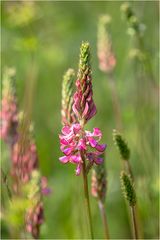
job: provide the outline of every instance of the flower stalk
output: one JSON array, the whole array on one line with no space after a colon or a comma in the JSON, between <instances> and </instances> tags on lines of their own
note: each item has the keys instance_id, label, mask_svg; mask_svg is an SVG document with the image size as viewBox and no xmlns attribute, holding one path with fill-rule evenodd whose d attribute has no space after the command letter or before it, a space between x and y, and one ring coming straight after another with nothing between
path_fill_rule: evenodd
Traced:
<instances>
[{"instance_id":1,"label":"flower stalk","mask_svg":"<svg viewBox=\"0 0 160 240\"><path fill-rule=\"evenodd\" d=\"M107 218L105 210L104 203L100 200L99 199L98 203L101 215L103 223L105 236L105 239L109 239L109 232L108 227Z\"/></svg>"},{"instance_id":2,"label":"flower stalk","mask_svg":"<svg viewBox=\"0 0 160 240\"><path fill-rule=\"evenodd\" d=\"M93 240L93 229L91 215L90 203L89 198L88 183L87 174L94 164L98 165L102 164L103 160L102 155L106 148L106 144L99 144L102 134L99 128L94 128L92 132L88 131L84 129L85 124L95 115L97 111L95 104L93 100L92 81L90 59L90 47L88 42L82 42L80 50L80 55L79 66L76 83L76 90L74 94L73 100L73 104L72 109L76 119L76 121L69 124L65 124L62 129L62 134L59 135L61 147L60 148L64 155L65 156L60 157L59 159L61 163L65 164L70 162L76 165L76 175L79 176L82 171L86 211L87 211L91 237Z\"/></svg>"},{"instance_id":3,"label":"flower stalk","mask_svg":"<svg viewBox=\"0 0 160 240\"><path fill-rule=\"evenodd\" d=\"M91 213L90 202L89 197L88 182L86 171L86 167L85 158L82 150L81 152L81 158L83 162L82 166L83 182L84 191L85 201L87 211L89 224L90 229L90 233L91 239L94 239L93 232L92 222Z\"/></svg>"},{"instance_id":4,"label":"flower stalk","mask_svg":"<svg viewBox=\"0 0 160 240\"><path fill-rule=\"evenodd\" d=\"M106 171L105 166L104 161L101 165L97 166L92 170L91 189L92 196L96 198L97 200L97 201L101 216L104 229L104 231L105 239L109 239L109 233L107 220L107 216L105 210L105 202L107 186L106 173Z\"/></svg>"}]
</instances>

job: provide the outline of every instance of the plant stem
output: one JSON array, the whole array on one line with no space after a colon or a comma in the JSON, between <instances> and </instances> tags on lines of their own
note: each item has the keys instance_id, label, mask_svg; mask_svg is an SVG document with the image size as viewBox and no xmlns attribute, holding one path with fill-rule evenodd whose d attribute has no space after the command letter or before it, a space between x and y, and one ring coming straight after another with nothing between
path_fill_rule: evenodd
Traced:
<instances>
[{"instance_id":1,"label":"plant stem","mask_svg":"<svg viewBox=\"0 0 160 240\"><path fill-rule=\"evenodd\" d=\"M137 220L136 215L135 206L131 206L131 210L132 220L133 233L133 237L134 239L138 239L139 238L138 235L138 233Z\"/></svg>"},{"instance_id":2,"label":"plant stem","mask_svg":"<svg viewBox=\"0 0 160 240\"><path fill-rule=\"evenodd\" d=\"M104 206L104 203L100 200L99 199L98 203L101 214L103 224L104 228L105 235L105 239L109 239L109 233L108 229L107 218Z\"/></svg>"},{"instance_id":3,"label":"plant stem","mask_svg":"<svg viewBox=\"0 0 160 240\"><path fill-rule=\"evenodd\" d=\"M88 215L88 218L90 230L91 239L94 239L93 234L92 222L91 217L90 203L89 198L88 183L86 171L86 167L84 154L83 151L80 151L81 157L83 162L82 166L83 180L84 189L85 201L87 211Z\"/></svg>"}]
</instances>

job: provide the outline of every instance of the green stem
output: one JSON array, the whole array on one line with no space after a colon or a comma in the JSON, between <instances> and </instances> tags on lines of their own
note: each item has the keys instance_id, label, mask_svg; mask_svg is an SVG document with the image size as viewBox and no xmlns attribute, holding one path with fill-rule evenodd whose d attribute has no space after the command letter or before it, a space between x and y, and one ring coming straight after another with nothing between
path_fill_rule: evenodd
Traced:
<instances>
[{"instance_id":1,"label":"green stem","mask_svg":"<svg viewBox=\"0 0 160 240\"><path fill-rule=\"evenodd\" d=\"M135 239L139 239L138 234L138 228L137 219L136 215L135 206L131 206L131 212L132 220L133 234L133 238Z\"/></svg>"},{"instance_id":2,"label":"green stem","mask_svg":"<svg viewBox=\"0 0 160 240\"><path fill-rule=\"evenodd\" d=\"M104 203L100 200L99 199L98 203L101 215L104 228L105 238L105 239L109 239L109 233L108 229L107 218L104 206Z\"/></svg>"},{"instance_id":3,"label":"green stem","mask_svg":"<svg viewBox=\"0 0 160 240\"><path fill-rule=\"evenodd\" d=\"M86 171L86 167L84 154L82 150L81 152L80 152L83 163L82 165L83 181L84 188L85 202L88 215L88 218L90 230L91 239L94 239L93 234L92 222L91 217L90 203L89 198L88 183Z\"/></svg>"}]
</instances>

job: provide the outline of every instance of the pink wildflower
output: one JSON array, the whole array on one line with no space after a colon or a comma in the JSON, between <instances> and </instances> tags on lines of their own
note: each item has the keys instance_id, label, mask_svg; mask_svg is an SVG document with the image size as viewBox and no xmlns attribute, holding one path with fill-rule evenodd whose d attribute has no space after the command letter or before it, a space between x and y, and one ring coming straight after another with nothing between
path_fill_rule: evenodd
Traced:
<instances>
[{"instance_id":1,"label":"pink wildflower","mask_svg":"<svg viewBox=\"0 0 160 240\"><path fill-rule=\"evenodd\" d=\"M21 144L18 142L14 144L12 148L12 169L11 173L15 181L14 184L14 191L17 192L18 190L18 183L27 183L30 179L32 171L38 167L38 160L36 146L34 143L30 143L24 148L22 148Z\"/></svg>"},{"instance_id":2,"label":"pink wildflower","mask_svg":"<svg viewBox=\"0 0 160 240\"><path fill-rule=\"evenodd\" d=\"M106 144L99 144L100 138L101 140L102 135L101 131L97 128L94 128L93 132L92 133L88 131L84 131L79 123L75 124L72 124L72 127L66 126L62 128L62 134L58 137L60 138L61 150L64 154L59 160L64 164L69 162L75 164L76 164L76 175L80 175L83 162L80 152L83 151L85 155L86 160L88 160L89 165L97 164L101 164L104 160L100 157L106 148Z\"/></svg>"}]
</instances>

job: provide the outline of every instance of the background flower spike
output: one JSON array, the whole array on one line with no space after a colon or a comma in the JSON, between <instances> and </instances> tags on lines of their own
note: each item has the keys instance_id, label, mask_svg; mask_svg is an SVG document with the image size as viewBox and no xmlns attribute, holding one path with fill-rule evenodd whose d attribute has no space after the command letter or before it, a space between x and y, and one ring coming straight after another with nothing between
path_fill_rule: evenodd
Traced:
<instances>
[{"instance_id":1,"label":"background flower spike","mask_svg":"<svg viewBox=\"0 0 160 240\"><path fill-rule=\"evenodd\" d=\"M62 88L62 98L61 119L62 125L69 125L74 122L76 122L76 117L73 111L72 110L73 100L74 82L75 74L74 70L70 68L71 69L68 69L66 73L65 73L63 77Z\"/></svg>"},{"instance_id":2,"label":"background flower spike","mask_svg":"<svg viewBox=\"0 0 160 240\"><path fill-rule=\"evenodd\" d=\"M99 69L104 72L107 73L111 73L114 69L116 65L116 59L115 55L113 51L112 44L111 36L108 30L109 27L111 22L111 18L109 14L108 16L107 14L105 15L101 15L103 16L99 17L98 27L97 46L97 53L99 61Z\"/></svg>"},{"instance_id":3,"label":"background flower spike","mask_svg":"<svg viewBox=\"0 0 160 240\"><path fill-rule=\"evenodd\" d=\"M4 71L3 78L3 82L2 80L3 85L2 92L2 99L0 115L0 138L4 140L5 142L11 146L15 141L17 137L18 116L17 103L17 101L15 89L15 79L14 79L16 72L14 68L8 68L6 67Z\"/></svg>"}]
</instances>

